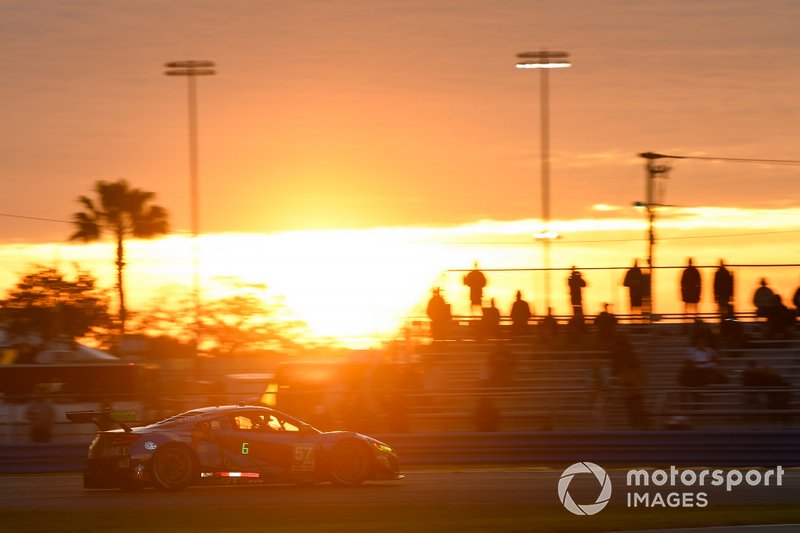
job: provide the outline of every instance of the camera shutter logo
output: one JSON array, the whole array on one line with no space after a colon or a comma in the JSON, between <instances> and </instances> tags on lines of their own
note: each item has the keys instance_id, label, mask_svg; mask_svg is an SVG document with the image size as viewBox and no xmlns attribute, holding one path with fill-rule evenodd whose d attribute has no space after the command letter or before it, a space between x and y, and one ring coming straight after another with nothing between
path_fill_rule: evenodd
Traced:
<instances>
[{"instance_id":1,"label":"camera shutter logo","mask_svg":"<svg viewBox=\"0 0 800 533\"><path fill-rule=\"evenodd\" d=\"M593 515L601 511L608 503L611 497L612 488L610 478L604 470L599 466L590 462L582 462L571 465L563 472L558 485L558 494L561 502L567 510L577 515ZM601 487L600 492L594 504L576 504L572 498L568 491L569 485L576 474L588 474L586 473L594 474Z\"/></svg>"}]
</instances>

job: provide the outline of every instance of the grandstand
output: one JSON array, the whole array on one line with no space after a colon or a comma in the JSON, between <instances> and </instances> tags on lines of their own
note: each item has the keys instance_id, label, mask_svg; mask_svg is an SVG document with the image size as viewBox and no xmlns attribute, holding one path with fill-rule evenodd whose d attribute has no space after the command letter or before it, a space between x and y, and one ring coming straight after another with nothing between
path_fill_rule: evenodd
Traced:
<instances>
[{"instance_id":1,"label":"grandstand","mask_svg":"<svg viewBox=\"0 0 800 533\"><path fill-rule=\"evenodd\" d=\"M424 388L409 399L413 430L442 431L471 431L477 429L473 415L480 398L490 399L499 417L498 429L502 431L658 429L786 428L797 427L800 413L797 402L800 385L800 338L762 340L761 324L754 321L743 322L748 341L745 347L722 347L717 350L720 356L717 367L726 382L690 388L679 385L678 376L690 347L686 316L672 315L654 323L634 321L634 317L624 317L619 327L630 338L643 370L643 407L647 420L638 428L629 421L625 402L630 393L619 379L609 375L604 387L597 387L591 370L598 366L608 368L608 352L590 340L579 345L547 345L535 331L528 337L502 340L516 362L511 380L498 386L489 380L488 357L497 344L497 339L478 339L478 322L468 317L456 317L447 339L423 343L420 349ZM744 390L741 384L741 375L750 360L771 368L785 381L785 385Z\"/></svg>"},{"instance_id":2,"label":"grandstand","mask_svg":"<svg viewBox=\"0 0 800 533\"><path fill-rule=\"evenodd\" d=\"M488 431L515 432L548 431L618 431L651 429L744 430L776 430L800 427L800 334L780 340L762 338L761 324L752 316L740 315L747 339L746 346L719 346L718 370L725 378L724 382L689 388L679 384L678 377L690 347L690 319L682 315L662 315L656 323L637 316L619 316L618 328L626 334L641 364L641 420L632 423L629 413L633 388L610 372L609 351L598 343L591 325L582 342L569 341L550 342L543 338L534 318L528 335L510 337L508 324L502 322L498 338L482 336L478 318L456 316L444 340L431 340L425 319L415 321L395 348L385 351L354 351L350 354L359 369L360 380L331 379L310 389L284 386L268 389L279 394L278 408L287 409L322 429L346 429L371 433L426 433ZM141 409L139 423L146 423L195 405L231 403L230 395L217 387L194 391L167 385L150 389L141 399L148 405L160 405L160 410ZM0 415L0 437L7 442L25 441L27 435L23 404L4 402ZM772 368L785 384L778 386L743 389L740 378L751 360ZM58 441L87 439L95 428L80 428L57 416L55 432ZM494 376L489 361L499 342L515 364L508 375ZM305 365L317 371L340 363L315 360ZM702 316L708 324L715 324L716 316ZM263 377L262 388L266 391L272 383ZM65 399L53 396L60 410ZM563 329L569 317L557 317ZM259 395L249 393L248 401L256 401ZM307 413L296 406L308 402ZM105 398L97 397L92 407Z\"/></svg>"}]
</instances>

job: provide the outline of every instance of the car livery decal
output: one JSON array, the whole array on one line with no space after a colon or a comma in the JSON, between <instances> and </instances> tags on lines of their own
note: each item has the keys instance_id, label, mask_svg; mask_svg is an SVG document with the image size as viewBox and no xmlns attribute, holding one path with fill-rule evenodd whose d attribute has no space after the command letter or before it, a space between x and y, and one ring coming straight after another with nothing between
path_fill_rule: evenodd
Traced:
<instances>
[{"instance_id":1,"label":"car livery decal","mask_svg":"<svg viewBox=\"0 0 800 533\"><path fill-rule=\"evenodd\" d=\"M225 471L221 472L215 472L211 473L211 476L216 477L241 478L260 478L262 474L255 472L236 472ZM206 477L210 477L205 473L201 476Z\"/></svg>"},{"instance_id":2,"label":"car livery decal","mask_svg":"<svg viewBox=\"0 0 800 533\"><path fill-rule=\"evenodd\" d=\"M291 470L293 471L300 472L315 471L315 448L313 444L305 443L297 443L292 445L292 461Z\"/></svg>"}]
</instances>

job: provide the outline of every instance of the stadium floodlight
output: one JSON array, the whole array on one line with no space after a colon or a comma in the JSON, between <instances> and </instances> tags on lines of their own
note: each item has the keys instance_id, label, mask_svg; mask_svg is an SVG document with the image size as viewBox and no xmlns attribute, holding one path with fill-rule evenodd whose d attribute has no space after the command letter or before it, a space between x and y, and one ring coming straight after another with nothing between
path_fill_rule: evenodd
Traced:
<instances>
[{"instance_id":1,"label":"stadium floodlight","mask_svg":"<svg viewBox=\"0 0 800 533\"><path fill-rule=\"evenodd\" d=\"M543 243L543 251L545 298L545 307L550 308L550 242L554 239L556 234L550 228L550 187L549 142L549 78L548 74L550 69L566 68L571 66L568 52L542 50L518 53L516 67L520 69L540 69L540 135L541 149L540 153L541 163L541 195L543 230L537 234L537 239Z\"/></svg>"},{"instance_id":2,"label":"stadium floodlight","mask_svg":"<svg viewBox=\"0 0 800 533\"><path fill-rule=\"evenodd\" d=\"M165 76L186 76L188 83L189 154L190 178L190 200L191 226L193 246L193 294L195 318L194 334L195 354L198 355L200 330L200 278L198 240L200 229L199 200L198 159L197 126L197 100L196 77L201 76L208 76L216 74L214 62L205 60L186 60L165 63Z\"/></svg>"}]
</instances>

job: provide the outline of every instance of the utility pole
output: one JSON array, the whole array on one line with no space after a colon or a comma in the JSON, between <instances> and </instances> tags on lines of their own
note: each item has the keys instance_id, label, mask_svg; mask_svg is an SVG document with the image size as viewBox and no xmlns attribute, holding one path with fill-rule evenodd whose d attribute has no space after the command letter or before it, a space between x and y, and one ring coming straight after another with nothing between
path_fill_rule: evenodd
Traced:
<instances>
[{"instance_id":1,"label":"utility pole","mask_svg":"<svg viewBox=\"0 0 800 533\"><path fill-rule=\"evenodd\" d=\"M634 206L646 208L649 223L648 234L648 273L650 281L650 312L652 313L653 306L652 302L654 261L655 236L654 229L657 207L667 207L670 205L662 203L666 190L666 179L672 167L656 162L661 159L675 159L721 161L744 163L752 163L774 165L787 165L796 166L800 165L800 160L787 160L752 158L715 157L707 156L668 155L650 152L637 154L646 160L646 202L636 201Z\"/></svg>"},{"instance_id":2,"label":"utility pole","mask_svg":"<svg viewBox=\"0 0 800 533\"><path fill-rule=\"evenodd\" d=\"M654 267L654 251L656 239L654 230L656 215L656 208L664 206L663 199L666 192L666 179L671 168L667 165L656 163L660 159L673 157L651 152L645 152L638 155L646 160L646 181L645 186L646 202L636 202L635 205L646 208L648 220L648 251L646 276L648 280L647 289L645 293L646 299L645 311L649 313L652 319L654 311Z\"/></svg>"}]
</instances>

